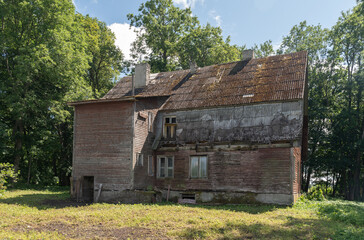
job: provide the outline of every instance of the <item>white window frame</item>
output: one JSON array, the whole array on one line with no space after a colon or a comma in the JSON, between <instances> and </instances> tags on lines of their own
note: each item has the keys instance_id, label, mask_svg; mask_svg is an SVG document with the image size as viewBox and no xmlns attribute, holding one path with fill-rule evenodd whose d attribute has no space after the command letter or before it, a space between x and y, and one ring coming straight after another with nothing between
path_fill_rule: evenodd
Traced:
<instances>
[{"instance_id":1,"label":"white window frame","mask_svg":"<svg viewBox=\"0 0 364 240\"><path fill-rule=\"evenodd\" d=\"M136 166L143 166L144 159L143 158L143 154L141 153L137 153L136 156Z\"/></svg>"},{"instance_id":2,"label":"white window frame","mask_svg":"<svg viewBox=\"0 0 364 240\"><path fill-rule=\"evenodd\" d=\"M154 176L154 168L153 157L152 155L148 155L148 176Z\"/></svg>"},{"instance_id":3,"label":"white window frame","mask_svg":"<svg viewBox=\"0 0 364 240\"><path fill-rule=\"evenodd\" d=\"M170 136L171 140L172 139L176 137L177 124L177 120L176 116L165 116L163 119L163 137L165 138L169 138L167 135L167 127L169 126L174 130L170 132L173 132L172 136ZM175 123L172 123L172 119L174 118L175 119ZM166 119L169 119L169 123L167 123Z\"/></svg>"},{"instance_id":4,"label":"white window frame","mask_svg":"<svg viewBox=\"0 0 364 240\"><path fill-rule=\"evenodd\" d=\"M194 156L190 156L189 165L189 175L191 179L207 179L208 177L208 156L206 155L192 155ZM198 158L198 175L197 177L193 177L192 174L192 158ZM204 157L206 158L206 176L201 176L201 158Z\"/></svg>"},{"instance_id":5,"label":"white window frame","mask_svg":"<svg viewBox=\"0 0 364 240\"><path fill-rule=\"evenodd\" d=\"M161 155L157 156L157 178L174 178L174 156L170 156ZM165 158L165 163L163 168L164 170L164 175L165 176L161 177L161 158ZM172 158L172 167L168 167L168 158ZM172 176L168 176L168 170L171 169L172 169Z\"/></svg>"}]
</instances>

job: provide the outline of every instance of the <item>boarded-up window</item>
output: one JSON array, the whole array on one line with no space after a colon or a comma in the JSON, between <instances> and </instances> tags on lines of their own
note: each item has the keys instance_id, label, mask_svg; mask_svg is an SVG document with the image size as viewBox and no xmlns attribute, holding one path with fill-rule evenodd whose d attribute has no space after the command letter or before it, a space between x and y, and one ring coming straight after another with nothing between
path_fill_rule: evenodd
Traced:
<instances>
[{"instance_id":1,"label":"boarded-up window","mask_svg":"<svg viewBox=\"0 0 364 240\"><path fill-rule=\"evenodd\" d=\"M154 176L154 172L153 161L153 157L154 156L150 155L148 157L148 175L150 176Z\"/></svg>"},{"instance_id":2,"label":"boarded-up window","mask_svg":"<svg viewBox=\"0 0 364 240\"><path fill-rule=\"evenodd\" d=\"M191 178L207 178L207 156L191 156L190 161L190 174Z\"/></svg>"},{"instance_id":3,"label":"boarded-up window","mask_svg":"<svg viewBox=\"0 0 364 240\"><path fill-rule=\"evenodd\" d=\"M176 136L176 128L177 126L176 117L172 116L167 116L169 117L165 117L164 120L163 137L167 139L174 139Z\"/></svg>"},{"instance_id":4,"label":"boarded-up window","mask_svg":"<svg viewBox=\"0 0 364 240\"><path fill-rule=\"evenodd\" d=\"M137 153L136 156L136 166L143 166L143 154L139 153Z\"/></svg>"},{"instance_id":5,"label":"boarded-up window","mask_svg":"<svg viewBox=\"0 0 364 240\"><path fill-rule=\"evenodd\" d=\"M157 177L160 178L172 178L174 175L174 157L172 156L158 156L157 173Z\"/></svg>"}]
</instances>

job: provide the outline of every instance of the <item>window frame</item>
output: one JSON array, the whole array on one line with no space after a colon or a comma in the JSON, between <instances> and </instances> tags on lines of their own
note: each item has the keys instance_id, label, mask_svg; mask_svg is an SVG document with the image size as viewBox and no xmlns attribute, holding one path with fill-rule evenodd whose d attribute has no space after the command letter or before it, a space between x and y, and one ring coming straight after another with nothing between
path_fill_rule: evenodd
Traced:
<instances>
[{"instance_id":1,"label":"window frame","mask_svg":"<svg viewBox=\"0 0 364 240\"><path fill-rule=\"evenodd\" d=\"M163 121L163 138L168 139L175 139L176 137L177 124L177 120L176 116L172 115L170 116L164 116ZM167 136L167 128L169 127L172 129L170 130L174 129L171 132L171 137ZM175 119L175 122L173 123L172 119ZM169 119L168 124L166 120L166 119Z\"/></svg>"},{"instance_id":2,"label":"window frame","mask_svg":"<svg viewBox=\"0 0 364 240\"><path fill-rule=\"evenodd\" d=\"M174 156L160 155L158 155L157 158L157 178L160 179L174 178ZM163 168L164 170L164 175L166 176L161 177L161 158L163 158L165 159L165 163ZM172 160L172 167L168 167L168 158L171 158ZM168 176L168 170L171 169L172 169L172 176Z\"/></svg>"},{"instance_id":3,"label":"window frame","mask_svg":"<svg viewBox=\"0 0 364 240\"><path fill-rule=\"evenodd\" d=\"M189 178L192 179L208 179L208 156L206 155L191 155L189 161ZM198 158L198 175L197 177L193 177L192 174L192 158ZM206 176L201 176L201 158L204 157L206 158Z\"/></svg>"}]
</instances>

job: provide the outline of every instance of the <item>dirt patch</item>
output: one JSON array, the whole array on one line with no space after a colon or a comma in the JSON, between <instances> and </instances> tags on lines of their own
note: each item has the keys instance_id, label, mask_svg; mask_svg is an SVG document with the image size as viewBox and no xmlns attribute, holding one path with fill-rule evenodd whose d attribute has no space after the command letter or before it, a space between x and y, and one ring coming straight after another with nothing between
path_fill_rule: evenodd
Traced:
<instances>
[{"instance_id":1,"label":"dirt patch","mask_svg":"<svg viewBox=\"0 0 364 240\"><path fill-rule=\"evenodd\" d=\"M76 224L67 224L57 221L53 221L55 222L50 222L45 225L18 225L12 228L13 231L24 232L34 231L43 232L57 232L63 235L67 238L82 239L164 239L171 239L164 235L164 234L152 229L136 227L130 227L112 228L104 226L100 222L98 225L94 225L88 226Z\"/></svg>"}]
</instances>

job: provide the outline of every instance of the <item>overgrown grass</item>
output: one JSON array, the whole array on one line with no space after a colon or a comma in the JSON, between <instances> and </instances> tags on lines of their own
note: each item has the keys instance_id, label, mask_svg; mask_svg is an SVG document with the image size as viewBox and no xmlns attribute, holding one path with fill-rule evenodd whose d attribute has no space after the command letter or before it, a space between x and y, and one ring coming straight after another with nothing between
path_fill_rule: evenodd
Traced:
<instances>
[{"instance_id":1,"label":"overgrown grass","mask_svg":"<svg viewBox=\"0 0 364 240\"><path fill-rule=\"evenodd\" d=\"M185 206L174 204L137 204L133 205L117 204L105 204L77 205L69 200L68 189L59 188L43 189L20 189L8 191L0 202L0 239L106 239L230 239L364 239L364 203L349 202L340 200L319 202L302 200L293 207L285 207L269 205L236 205L214 206Z\"/></svg>"}]
</instances>

